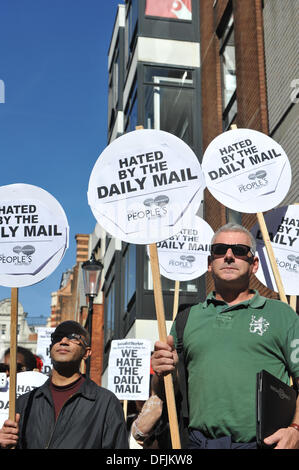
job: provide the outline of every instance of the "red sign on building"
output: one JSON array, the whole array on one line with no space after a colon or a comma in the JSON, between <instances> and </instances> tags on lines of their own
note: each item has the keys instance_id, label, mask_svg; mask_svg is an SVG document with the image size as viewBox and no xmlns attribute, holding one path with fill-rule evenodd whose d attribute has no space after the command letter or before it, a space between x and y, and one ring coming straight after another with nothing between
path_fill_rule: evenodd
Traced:
<instances>
[{"instance_id":1,"label":"red sign on building","mask_svg":"<svg viewBox=\"0 0 299 470\"><path fill-rule=\"evenodd\" d=\"M191 0L146 0L146 6L145 13L147 16L151 16L167 18L173 18L181 20L192 20L192 11Z\"/></svg>"}]
</instances>

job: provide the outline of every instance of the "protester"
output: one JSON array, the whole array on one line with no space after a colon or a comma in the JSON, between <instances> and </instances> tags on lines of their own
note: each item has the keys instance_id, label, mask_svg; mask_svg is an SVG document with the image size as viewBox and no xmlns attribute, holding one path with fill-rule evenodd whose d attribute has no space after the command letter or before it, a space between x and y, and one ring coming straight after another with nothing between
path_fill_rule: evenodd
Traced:
<instances>
[{"instance_id":1,"label":"protester","mask_svg":"<svg viewBox=\"0 0 299 470\"><path fill-rule=\"evenodd\" d=\"M136 413L133 419L132 425L130 427L130 435L129 441L131 449L171 449L171 444L167 410L163 401L153 392L147 400L142 402L138 401L136 404Z\"/></svg>"},{"instance_id":2,"label":"protester","mask_svg":"<svg viewBox=\"0 0 299 470\"><path fill-rule=\"evenodd\" d=\"M17 357L16 355L17 363L17 372L32 371L37 369L37 361L36 357L29 349L19 346L17 348ZM10 347L4 352L4 361L1 365L1 371L5 371L8 377L9 376L10 366Z\"/></svg>"},{"instance_id":3,"label":"protester","mask_svg":"<svg viewBox=\"0 0 299 470\"><path fill-rule=\"evenodd\" d=\"M128 437L122 408L119 401L113 393L97 385L91 380L80 373L80 366L82 359L86 360L91 354L89 333L79 323L72 321L67 321L60 324L51 336L50 354L53 365L51 377L40 387L19 397L16 403L16 421L6 420L0 432L0 444L2 448L12 447L34 449L128 449Z\"/></svg>"},{"instance_id":4,"label":"protester","mask_svg":"<svg viewBox=\"0 0 299 470\"><path fill-rule=\"evenodd\" d=\"M280 301L263 297L255 290L250 289L250 276L257 272L259 261L255 254L255 240L245 228L236 224L227 224L218 230L213 236L208 265L208 269L214 280L215 291L210 293L204 302L192 307L184 331L183 341L188 381L189 425L189 448L256 448L256 373L264 369L286 383L289 372L294 378L294 383L299 384L299 362L298 353L299 331L299 317L288 305ZM159 341L155 345L155 351L152 357L152 366L155 372L155 387L162 387L164 375L173 373L174 377L178 358L174 345L176 344L175 323L167 340L167 344ZM288 428L281 429L265 439L265 443L278 449L299 448L299 397L293 422Z\"/></svg>"}]
</instances>

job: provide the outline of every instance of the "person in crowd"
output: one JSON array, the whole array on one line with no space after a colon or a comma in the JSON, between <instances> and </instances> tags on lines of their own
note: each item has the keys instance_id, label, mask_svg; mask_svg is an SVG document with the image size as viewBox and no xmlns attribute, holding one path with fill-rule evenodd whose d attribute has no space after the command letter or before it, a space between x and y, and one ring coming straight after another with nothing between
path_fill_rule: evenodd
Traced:
<instances>
[{"instance_id":1,"label":"person in crowd","mask_svg":"<svg viewBox=\"0 0 299 470\"><path fill-rule=\"evenodd\" d=\"M188 379L189 427L189 448L257 448L256 439L256 374L264 369L288 384L290 374L296 386L299 382L299 318L295 311L285 303L278 300L265 298L250 288L250 277L257 272L259 261L255 254L256 246L254 237L242 226L230 223L222 227L215 233L211 242L211 253L208 260L208 270L213 278L215 290L209 294L204 302L191 307L183 336L184 354ZM155 342L155 351L152 357L152 366L155 372L155 388L162 390L163 376L172 372L175 379L178 356L176 350L176 332L174 323L166 343L159 341ZM280 429L263 441L277 449L299 448L299 399L298 397L295 414L289 427Z\"/></svg>"},{"instance_id":2,"label":"person in crowd","mask_svg":"<svg viewBox=\"0 0 299 470\"><path fill-rule=\"evenodd\" d=\"M37 370L37 361L36 357L29 349L19 346L17 348L17 372L20 372ZM5 371L8 377L9 376L10 366L10 347L4 352L4 360L1 364L1 371Z\"/></svg>"},{"instance_id":3,"label":"person in crowd","mask_svg":"<svg viewBox=\"0 0 299 470\"><path fill-rule=\"evenodd\" d=\"M40 387L19 397L16 403L16 417L15 421L7 419L0 431L0 444L1 448L41 449L128 449L128 437L122 408L120 402L112 392L99 386L90 379L80 373L80 365L82 360L86 360L91 354L89 333L78 323L74 321L66 321L57 326L51 337L50 354L53 366L51 377Z\"/></svg>"},{"instance_id":4,"label":"person in crowd","mask_svg":"<svg viewBox=\"0 0 299 470\"><path fill-rule=\"evenodd\" d=\"M165 401L160 398L154 391L151 385L153 375L153 371L151 367L150 384L150 397L145 401L135 400L134 405L135 409L127 421L129 432L129 445L131 449L171 449L171 443L167 411Z\"/></svg>"}]
</instances>

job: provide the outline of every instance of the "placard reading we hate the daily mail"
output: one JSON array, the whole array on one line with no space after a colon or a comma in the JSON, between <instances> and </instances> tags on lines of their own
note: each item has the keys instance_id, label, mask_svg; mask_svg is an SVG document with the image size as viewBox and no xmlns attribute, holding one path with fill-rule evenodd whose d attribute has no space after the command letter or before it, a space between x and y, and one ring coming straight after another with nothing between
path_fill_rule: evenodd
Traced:
<instances>
[{"instance_id":1,"label":"placard reading we hate the daily mail","mask_svg":"<svg viewBox=\"0 0 299 470\"><path fill-rule=\"evenodd\" d=\"M183 227L184 219L190 214L196 213L202 200L203 190L205 186L200 164L196 156L189 146L172 134L163 131L143 129L134 131L117 138L105 149L98 159L91 173L88 190L88 201L92 211L99 224L112 235L124 241L137 244L150 244L167 238L177 232Z\"/></svg>"},{"instance_id":2,"label":"placard reading we hate the daily mail","mask_svg":"<svg viewBox=\"0 0 299 470\"><path fill-rule=\"evenodd\" d=\"M234 210L246 213L264 212L277 206L284 198L288 192L291 184L291 168L287 156L281 146L270 137L260 132L249 129L235 129L223 133L215 138L208 146L203 156L202 167L205 177L207 187L213 196L224 205Z\"/></svg>"},{"instance_id":3,"label":"placard reading we hate the daily mail","mask_svg":"<svg viewBox=\"0 0 299 470\"><path fill-rule=\"evenodd\" d=\"M177 234L166 240L157 243L157 247L159 258L160 273L165 277L177 281L185 281L197 278L205 273L208 268L208 257L210 254L210 244L214 233L210 225L197 215L193 217L192 223L186 226Z\"/></svg>"},{"instance_id":4,"label":"placard reading we hate the daily mail","mask_svg":"<svg viewBox=\"0 0 299 470\"><path fill-rule=\"evenodd\" d=\"M61 206L53 196L39 187L25 184L13 184L0 187L0 284L9 287L22 287L34 284L43 279L53 272L60 262L68 245L69 228L66 216Z\"/></svg>"},{"instance_id":5,"label":"placard reading we hate the daily mail","mask_svg":"<svg viewBox=\"0 0 299 470\"><path fill-rule=\"evenodd\" d=\"M146 400L149 396L150 363L151 349L151 341L144 339L126 339L122 340L114 340L112 341L108 367L108 388L121 400Z\"/></svg>"},{"instance_id":6,"label":"placard reading we hate the daily mail","mask_svg":"<svg viewBox=\"0 0 299 470\"><path fill-rule=\"evenodd\" d=\"M277 208L264 215L275 258L285 293L288 295L299 295L299 205L294 205ZM273 274L267 252L260 229L259 224L256 224L251 231L257 242L257 251L260 261L260 265L256 275L260 282L272 290L278 292L278 289Z\"/></svg>"}]
</instances>

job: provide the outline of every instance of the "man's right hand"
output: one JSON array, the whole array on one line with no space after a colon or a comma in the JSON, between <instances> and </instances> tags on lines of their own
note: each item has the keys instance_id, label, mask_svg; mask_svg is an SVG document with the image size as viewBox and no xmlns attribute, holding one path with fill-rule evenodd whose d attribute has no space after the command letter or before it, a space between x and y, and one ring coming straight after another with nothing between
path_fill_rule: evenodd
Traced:
<instances>
[{"instance_id":1,"label":"man's right hand","mask_svg":"<svg viewBox=\"0 0 299 470\"><path fill-rule=\"evenodd\" d=\"M20 414L16 413L16 421L11 420L9 419L4 422L3 426L0 430L0 446L3 448L14 448L17 444L18 440L19 426L18 424L20 419Z\"/></svg>"},{"instance_id":2,"label":"man's right hand","mask_svg":"<svg viewBox=\"0 0 299 470\"><path fill-rule=\"evenodd\" d=\"M152 369L154 370L155 374L161 377L173 372L175 370L178 360L178 356L176 351L174 348L174 341L173 336L167 336L167 343L159 341L156 342L154 348L154 353L152 354L151 361Z\"/></svg>"}]
</instances>

